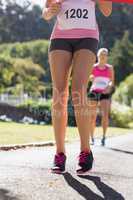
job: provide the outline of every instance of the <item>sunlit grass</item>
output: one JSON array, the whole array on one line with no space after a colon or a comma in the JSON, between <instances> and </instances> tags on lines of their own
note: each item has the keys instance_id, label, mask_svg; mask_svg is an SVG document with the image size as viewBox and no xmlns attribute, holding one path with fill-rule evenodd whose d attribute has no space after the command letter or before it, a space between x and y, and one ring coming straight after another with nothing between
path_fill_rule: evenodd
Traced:
<instances>
[{"instance_id":1,"label":"sunlit grass","mask_svg":"<svg viewBox=\"0 0 133 200\"><path fill-rule=\"evenodd\" d=\"M14 123L0 122L0 145L13 144L19 144L37 142L41 142L50 141L54 140L53 130L52 126L44 125L30 125L26 124ZM112 127L108 129L108 136L115 136L123 134L132 133L133 133L133 129L114 128L113 129ZM69 127L67 128L66 139L69 141L71 141L79 138L78 131L76 127ZM95 133L96 137L97 137L101 136L102 132L102 129L100 128L96 128Z\"/></svg>"}]
</instances>

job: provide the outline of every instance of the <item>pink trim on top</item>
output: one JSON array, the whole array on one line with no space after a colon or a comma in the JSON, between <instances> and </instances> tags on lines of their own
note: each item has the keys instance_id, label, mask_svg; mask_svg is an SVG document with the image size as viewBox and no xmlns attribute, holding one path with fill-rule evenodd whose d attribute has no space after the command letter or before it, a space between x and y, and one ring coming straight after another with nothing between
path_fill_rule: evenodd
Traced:
<instances>
[{"instance_id":1,"label":"pink trim on top","mask_svg":"<svg viewBox=\"0 0 133 200\"><path fill-rule=\"evenodd\" d=\"M55 24L55 25L50 39L63 38L70 38L68 39L73 38L93 38L99 40L99 32L98 25L96 30L82 29L76 29L66 30L62 30L58 28L58 23Z\"/></svg>"}]
</instances>

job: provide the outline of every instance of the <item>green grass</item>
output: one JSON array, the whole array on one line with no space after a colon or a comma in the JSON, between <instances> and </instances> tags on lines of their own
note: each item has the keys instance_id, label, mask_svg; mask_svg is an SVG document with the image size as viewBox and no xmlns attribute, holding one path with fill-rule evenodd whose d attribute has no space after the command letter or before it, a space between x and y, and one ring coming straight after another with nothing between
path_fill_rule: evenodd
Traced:
<instances>
[{"instance_id":1,"label":"green grass","mask_svg":"<svg viewBox=\"0 0 133 200\"><path fill-rule=\"evenodd\" d=\"M34 142L42 142L52 140L54 140L53 131L53 130L52 126L42 125L30 125L15 123L0 122L0 145L13 144L31 143ZM132 133L133 133L133 129L114 128L109 128L108 131L108 136L116 136L121 134ZM78 139L78 133L77 128L73 127L68 127L67 130L67 135L66 139L69 141L76 139ZM96 128L95 134L97 138L98 137L101 135L102 131L102 129L100 128Z\"/></svg>"}]
</instances>

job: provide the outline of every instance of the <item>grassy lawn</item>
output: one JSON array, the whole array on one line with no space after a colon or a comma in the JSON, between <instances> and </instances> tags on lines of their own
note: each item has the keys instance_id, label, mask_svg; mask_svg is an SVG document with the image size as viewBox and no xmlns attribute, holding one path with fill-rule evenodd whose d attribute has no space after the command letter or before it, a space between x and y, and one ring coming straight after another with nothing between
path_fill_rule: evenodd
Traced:
<instances>
[{"instance_id":1,"label":"grassy lawn","mask_svg":"<svg viewBox=\"0 0 133 200\"><path fill-rule=\"evenodd\" d=\"M15 123L0 122L0 145L13 144L31 143L34 142L42 142L52 140L54 139L53 135L53 131L52 126L42 125L30 125ZM109 128L108 131L108 136L115 136L128 133L133 133L133 129L114 128ZM68 127L67 130L67 137L68 141L70 141L74 139L78 139L78 133L77 128L73 127ZM102 129L100 128L96 128L95 134L97 138L98 137L101 135L102 131Z\"/></svg>"}]
</instances>

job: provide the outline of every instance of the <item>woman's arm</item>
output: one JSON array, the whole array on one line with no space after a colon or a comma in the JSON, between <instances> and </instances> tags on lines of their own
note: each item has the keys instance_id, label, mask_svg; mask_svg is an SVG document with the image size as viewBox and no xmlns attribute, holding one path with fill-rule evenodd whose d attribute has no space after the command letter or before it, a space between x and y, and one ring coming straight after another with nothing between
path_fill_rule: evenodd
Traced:
<instances>
[{"instance_id":1,"label":"woman's arm","mask_svg":"<svg viewBox=\"0 0 133 200\"><path fill-rule=\"evenodd\" d=\"M42 17L46 20L50 20L51 19L58 14L61 8L61 2L56 2L52 3L52 0L46 0L46 2L42 13Z\"/></svg>"},{"instance_id":2,"label":"woman's arm","mask_svg":"<svg viewBox=\"0 0 133 200\"><path fill-rule=\"evenodd\" d=\"M111 15L112 11L112 2L107 0L98 0L98 2L99 8L103 15L107 17Z\"/></svg>"},{"instance_id":3,"label":"woman's arm","mask_svg":"<svg viewBox=\"0 0 133 200\"><path fill-rule=\"evenodd\" d=\"M90 73L89 77L89 81L92 82L94 81L94 72L95 74L94 70L95 70L94 66L93 66Z\"/></svg>"},{"instance_id":4,"label":"woman's arm","mask_svg":"<svg viewBox=\"0 0 133 200\"><path fill-rule=\"evenodd\" d=\"M109 82L110 87L114 87L115 85L115 80L114 67L112 67L114 66L110 67L110 84Z\"/></svg>"}]
</instances>

